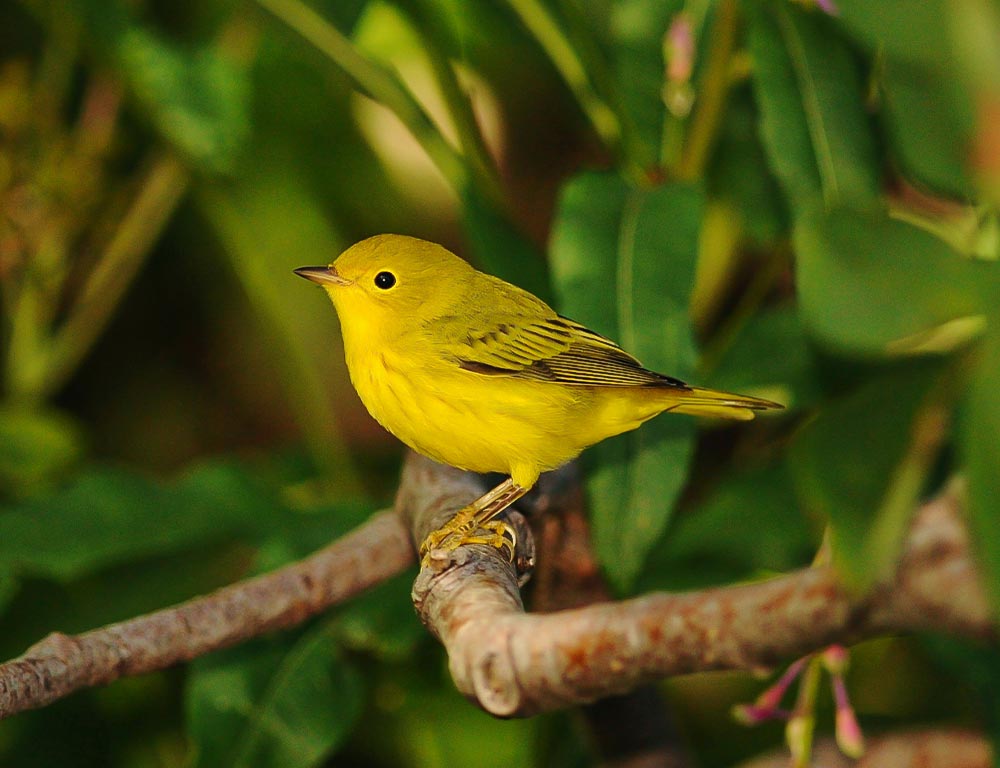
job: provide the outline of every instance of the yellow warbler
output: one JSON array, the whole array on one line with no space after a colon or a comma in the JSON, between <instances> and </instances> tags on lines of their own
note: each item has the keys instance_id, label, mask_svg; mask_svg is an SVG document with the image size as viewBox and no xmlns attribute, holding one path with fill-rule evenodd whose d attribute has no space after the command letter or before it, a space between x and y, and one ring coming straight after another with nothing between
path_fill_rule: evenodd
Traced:
<instances>
[{"instance_id":1,"label":"yellow warbler","mask_svg":"<svg viewBox=\"0 0 1000 768\"><path fill-rule=\"evenodd\" d=\"M600 440L634 429L663 411L750 420L756 410L782 407L770 401L690 386L677 379L648 370L614 342L557 313L536 296L493 276L480 272L439 245L414 238L391 234L372 237L350 247L329 266L299 268L295 273L323 286L339 314L350 378L368 411L388 430L414 450L437 461L470 471L505 473L509 479L458 512L447 525L425 538L421 552L476 542L514 549L513 532L493 518L533 487L541 472L557 468Z\"/></svg>"}]
</instances>

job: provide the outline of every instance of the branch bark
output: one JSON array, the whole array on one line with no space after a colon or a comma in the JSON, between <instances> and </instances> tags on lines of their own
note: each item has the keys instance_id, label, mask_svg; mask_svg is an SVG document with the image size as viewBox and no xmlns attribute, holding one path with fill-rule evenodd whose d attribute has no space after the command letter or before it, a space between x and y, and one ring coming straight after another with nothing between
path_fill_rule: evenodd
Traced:
<instances>
[{"instance_id":1,"label":"branch bark","mask_svg":"<svg viewBox=\"0 0 1000 768\"><path fill-rule=\"evenodd\" d=\"M515 567L493 547L467 546L432 560L418 575L412 594L422 619L445 644L456 686L488 711L501 716L521 715L592 701L632 689L643 682L675 674L712 669L766 667L837 641L844 643L884 633L928 629L995 641L998 631L968 552L968 538L960 519L963 489L957 482L918 511L896 573L866 597L846 594L829 568L808 569L766 581L679 595L654 594L618 603L594 605L542 615L524 615ZM168 609L75 636L55 633L0 667L0 718L47 704L74 691L170 666L270 631L293 626L403 570L415 560L408 528L418 540L482 491L479 478L411 455L406 461L395 512L378 514L359 529L305 560ZM532 560L530 531L515 513L519 534L519 565L523 569Z\"/></svg>"},{"instance_id":2,"label":"branch bark","mask_svg":"<svg viewBox=\"0 0 1000 768\"><path fill-rule=\"evenodd\" d=\"M53 633L15 659L0 665L0 719L18 712L44 706L82 688L102 686L122 677L154 671L236 644L269 631L290 627L408 568L415 558L410 538L398 515L383 511L346 536L305 559L275 571L227 587L179 605L75 636Z\"/></svg>"},{"instance_id":3,"label":"branch bark","mask_svg":"<svg viewBox=\"0 0 1000 768\"><path fill-rule=\"evenodd\" d=\"M582 607L611 600L612 596L595 556L586 515L584 489L575 467L571 466L546 476L554 481L542 484L541 495L531 512L535 523L538 564L533 576L529 604L532 611L543 613ZM658 684L651 683L637 687L623 695L606 697L577 709L577 716L596 762L604 768L694 768L696 761L680 731L671 708Z\"/></svg>"},{"instance_id":4,"label":"branch bark","mask_svg":"<svg viewBox=\"0 0 1000 768\"><path fill-rule=\"evenodd\" d=\"M998 631L969 553L968 536L960 520L964 493L958 480L917 511L895 574L866 595L851 595L843 589L831 567L810 568L765 581L683 594L652 594L617 603L600 604L543 615L524 615L512 570L499 552L482 547L461 547L451 562L423 568L414 585L414 600L423 621L447 648L451 673L459 690L495 716L521 716L591 701L633 689L643 682L678 674L719 669L763 669L834 643L849 643L888 633L930 629L995 641ZM432 476L461 487L467 476L414 456L407 461L399 505L417 532L425 531L435 509L418 503L428 496L420 487Z\"/></svg>"}]
</instances>

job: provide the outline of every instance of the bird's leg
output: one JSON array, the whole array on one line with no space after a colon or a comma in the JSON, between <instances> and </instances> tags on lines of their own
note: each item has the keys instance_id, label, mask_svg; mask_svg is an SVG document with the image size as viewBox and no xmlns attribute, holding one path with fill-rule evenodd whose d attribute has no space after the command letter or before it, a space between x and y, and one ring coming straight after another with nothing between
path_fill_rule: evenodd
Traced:
<instances>
[{"instance_id":1,"label":"bird's leg","mask_svg":"<svg viewBox=\"0 0 1000 768\"><path fill-rule=\"evenodd\" d=\"M508 549L513 560L516 543L516 537L512 528L505 523L493 519L530 490L518 485L509 478L470 504L462 508L443 526L427 535L420 547L420 555L424 559L430 551L437 549L453 550L465 544L487 544L502 549ZM480 531L491 531L486 535Z\"/></svg>"}]
</instances>

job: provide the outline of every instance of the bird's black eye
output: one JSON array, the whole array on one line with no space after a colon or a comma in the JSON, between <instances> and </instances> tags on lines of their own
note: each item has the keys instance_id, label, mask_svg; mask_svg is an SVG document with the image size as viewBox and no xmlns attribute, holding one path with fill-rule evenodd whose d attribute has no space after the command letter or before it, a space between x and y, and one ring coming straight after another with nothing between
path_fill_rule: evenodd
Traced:
<instances>
[{"instance_id":1,"label":"bird's black eye","mask_svg":"<svg viewBox=\"0 0 1000 768\"><path fill-rule=\"evenodd\" d=\"M387 271L382 271L377 273L374 279L374 282L377 287L383 290L387 290L393 287L396 283L396 279L395 275Z\"/></svg>"}]
</instances>

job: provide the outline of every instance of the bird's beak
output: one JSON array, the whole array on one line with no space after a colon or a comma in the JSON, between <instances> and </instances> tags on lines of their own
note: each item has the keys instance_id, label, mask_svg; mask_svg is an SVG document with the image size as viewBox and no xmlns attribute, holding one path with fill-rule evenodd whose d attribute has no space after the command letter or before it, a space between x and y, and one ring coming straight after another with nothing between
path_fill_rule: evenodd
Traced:
<instances>
[{"instance_id":1,"label":"bird's beak","mask_svg":"<svg viewBox=\"0 0 1000 768\"><path fill-rule=\"evenodd\" d=\"M295 269L294 273L299 276L321 285L336 285L343 286L352 284L353 281L345 278L338 274L332 265L330 266L315 266L303 267Z\"/></svg>"}]
</instances>

